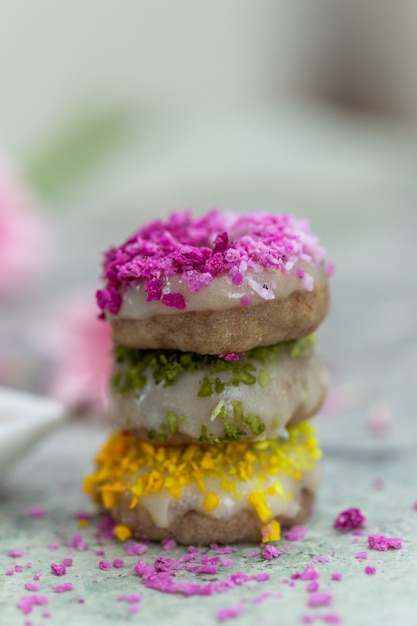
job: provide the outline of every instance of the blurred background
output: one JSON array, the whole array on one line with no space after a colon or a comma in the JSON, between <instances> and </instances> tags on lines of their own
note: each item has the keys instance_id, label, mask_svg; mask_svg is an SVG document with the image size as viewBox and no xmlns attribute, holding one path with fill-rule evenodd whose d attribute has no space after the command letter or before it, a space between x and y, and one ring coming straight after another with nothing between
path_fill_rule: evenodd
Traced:
<instances>
[{"instance_id":1,"label":"blurred background","mask_svg":"<svg viewBox=\"0 0 417 626\"><path fill-rule=\"evenodd\" d=\"M384 405L385 382L406 369L406 383L417 383L415 246L417 185L417 4L411 0L344 0L235 0L198 3L188 0L125 0L121 3L98 0L0 0L0 384L56 395L73 410L106 411L105 382L107 374L109 341L106 326L96 321L94 293L99 284L101 251L122 241L146 219L166 215L174 208L191 208L198 214L214 206L231 209L289 212L308 217L336 265L332 314L322 329L322 348L331 368L336 394L331 410L348 410L353 402L362 402L368 414ZM386 364L393 345L399 346L394 367L365 392L357 381L374 370L369 354Z\"/></svg>"}]
</instances>

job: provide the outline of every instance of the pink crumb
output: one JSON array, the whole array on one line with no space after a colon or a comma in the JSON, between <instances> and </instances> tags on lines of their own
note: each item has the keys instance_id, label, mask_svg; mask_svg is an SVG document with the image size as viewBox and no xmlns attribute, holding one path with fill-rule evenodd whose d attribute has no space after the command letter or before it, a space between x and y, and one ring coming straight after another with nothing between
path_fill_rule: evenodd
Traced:
<instances>
[{"instance_id":1,"label":"pink crumb","mask_svg":"<svg viewBox=\"0 0 417 626\"><path fill-rule=\"evenodd\" d=\"M9 551L7 556L11 557L12 558L19 558L23 556L25 551L16 549L14 550Z\"/></svg>"},{"instance_id":2,"label":"pink crumb","mask_svg":"<svg viewBox=\"0 0 417 626\"><path fill-rule=\"evenodd\" d=\"M341 531L345 531L358 528L364 525L366 521L365 517L358 508L349 508L338 515L334 522L334 527Z\"/></svg>"},{"instance_id":3,"label":"pink crumb","mask_svg":"<svg viewBox=\"0 0 417 626\"><path fill-rule=\"evenodd\" d=\"M370 548L380 551L386 551L389 549L402 549L402 538L390 538L380 534L373 534L368 536L368 541Z\"/></svg>"},{"instance_id":4,"label":"pink crumb","mask_svg":"<svg viewBox=\"0 0 417 626\"><path fill-rule=\"evenodd\" d=\"M285 532L284 531L284 536L287 540L292 541L298 541L302 539L307 533L308 531L307 527L301 526L297 526L297 525L292 527L289 531Z\"/></svg>"},{"instance_id":5,"label":"pink crumb","mask_svg":"<svg viewBox=\"0 0 417 626\"><path fill-rule=\"evenodd\" d=\"M64 583L56 586L52 588L53 592L58 593L63 593L68 591L72 591L74 588L72 583L68 582L69 583Z\"/></svg>"},{"instance_id":6,"label":"pink crumb","mask_svg":"<svg viewBox=\"0 0 417 626\"><path fill-rule=\"evenodd\" d=\"M239 617L245 609L245 607L241 605L229 607L219 610L216 616L218 622L222 622Z\"/></svg>"},{"instance_id":7,"label":"pink crumb","mask_svg":"<svg viewBox=\"0 0 417 626\"><path fill-rule=\"evenodd\" d=\"M7 576L11 576L15 573L14 572L13 568L8 568L10 569L6 570L5 575Z\"/></svg>"},{"instance_id":8,"label":"pink crumb","mask_svg":"<svg viewBox=\"0 0 417 626\"><path fill-rule=\"evenodd\" d=\"M338 625L342 624L342 619L340 615L336 613L329 613L321 616L322 621L326 623L334 625Z\"/></svg>"},{"instance_id":9,"label":"pink crumb","mask_svg":"<svg viewBox=\"0 0 417 626\"><path fill-rule=\"evenodd\" d=\"M27 514L33 518L37 518L40 519L45 517L46 515L46 511L43 507L37 506L36 506L29 508L26 512Z\"/></svg>"},{"instance_id":10,"label":"pink crumb","mask_svg":"<svg viewBox=\"0 0 417 626\"><path fill-rule=\"evenodd\" d=\"M331 594L323 593L317 592L319 593L313 593L309 596L308 603L308 607L316 607L327 606L331 604L333 597Z\"/></svg>"},{"instance_id":11,"label":"pink crumb","mask_svg":"<svg viewBox=\"0 0 417 626\"><path fill-rule=\"evenodd\" d=\"M170 550L176 547L177 544L175 540L171 538L172 539L163 539L161 542L162 546L164 550Z\"/></svg>"},{"instance_id":12,"label":"pink crumb","mask_svg":"<svg viewBox=\"0 0 417 626\"><path fill-rule=\"evenodd\" d=\"M384 488L385 486L385 481L381 478L377 478L373 481L372 485L375 490L380 490Z\"/></svg>"},{"instance_id":13,"label":"pink crumb","mask_svg":"<svg viewBox=\"0 0 417 626\"><path fill-rule=\"evenodd\" d=\"M71 558L64 558L62 562L63 565L66 566L72 566L73 564L73 559Z\"/></svg>"},{"instance_id":14,"label":"pink crumb","mask_svg":"<svg viewBox=\"0 0 417 626\"><path fill-rule=\"evenodd\" d=\"M148 550L148 546L146 544L134 542L133 541L129 542L129 541L123 545L126 555L131 556L139 556Z\"/></svg>"},{"instance_id":15,"label":"pink crumb","mask_svg":"<svg viewBox=\"0 0 417 626\"><path fill-rule=\"evenodd\" d=\"M358 552L354 557L360 561L366 560L368 557L368 555L366 551L360 551L362 552Z\"/></svg>"},{"instance_id":16,"label":"pink crumb","mask_svg":"<svg viewBox=\"0 0 417 626\"><path fill-rule=\"evenodd\" d=\"M371 566L366 566L364 572L368 575L374 575L376 572L376 568Z\"/></svg>"},{"instance_id":17,"label":"pink crumb","mask_svg":"<svg viewBox=\"0 0 417 626\"><path fill-rule=\"evenodd\" d=\"M374 435L379 436L386 435L391 427L391 415L390 411L387 406L381 405L375 405L370 408L368 415L368 425L370 429Z\"/></svg>"},{"instance_id":18,"label":"pink crumb","mask_svg":"<svg viewBox=\"0 0 417 626\"><path fill-rule=\"evenodd\" d=\"M271 560L276 558L283 554L282 550L271 544L268 544L262 552L262 557L266 560Z\"/></svg>"},{"instance_id":19,"label":"pink crumb","mask_svg":"<svg viewBox=\"0 0 417 626\"><path fill-rule=\"evenodd\" d=\"M111 565L109 561L104 560L100 560L99 565L99 569L105 571L109 570Z\"/></svg>"},{"instance_id":20,"label":"pink crumb","mask_svg":"<svg viewBox=\"0 0 417 626\"><path fill-rule=\"evenodd\" d=\"M29 596L24 596L20 598L17 602L16 606L20 610L26 615L32 612L34 606L42 606L48 604L49 598L43 595L31 595Z\"/></svg>"},{"instance_id":21,"label":"pink crumb","mask_svg":"<svg viewBox=\"0 0 417 626\"><path fill-rule=\"evenodd\" d=\"M19 565L15 565L14 567L14 571L18 573L20 573L24 571L24 570L23 566Z\"/></svg>"},{"instance_id":22,"label":"pink crumb","mask_svg":"<svg viewBox=\"0 0 417 626\"><path fill-rule=\"evenodd\" d=\"M115 568L119 568L123 567L124 563L123 559L119 558L115 558L113 562L113 567Z\"/></svg>"},{"instance_id":23,"label":"pink crumb","mask_svg":"<svg viewBox=\"0 0 417 626\"><path fill-rule=\"evenodd\" d=\"M337 572L333 572L331 576L331 579L337 581L341 581L343 576L342 573Z\"/></svg>"},{"instance_id":24,"label":"pink crumb","mask_svg":"<svg viewBox=\"0 0 417 626\"><path fill-rule=\"evenodd\" d=\"M61 576L66 574L66 569L65 565L52 563L50 566L53 574L56 576Z\"/></svg>"},{"instance_id":25,"label":"pink crumb","mask_svg":"<svg viewBox=\"0 0 417 626\"><path fill-rule=\"evenodd\" d=\"M310 582L309 582L306 588L307 590L307 592L312 593L317 592L319 589L319 582L318 584L317 580L314 580Z\"/></svg>"},{"instance_id":26,"label":"pink crumb","mask_svg":"<svg viewBox=\"0 0 417 626\"><path fill-rule=\"evenodd\" d=\"M29 591L33 591L35 592L39 590L39 586L35 584L31 583L26 583L24 586L25 589Z\"/></svg>"}]
</instances>

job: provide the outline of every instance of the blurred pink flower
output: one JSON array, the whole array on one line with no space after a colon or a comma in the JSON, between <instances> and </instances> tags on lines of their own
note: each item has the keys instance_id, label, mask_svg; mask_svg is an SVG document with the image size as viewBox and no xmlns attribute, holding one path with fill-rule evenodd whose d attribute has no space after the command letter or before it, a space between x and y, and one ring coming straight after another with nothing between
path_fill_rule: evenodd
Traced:
<instances>
[{"instance_id":1,"label":"blurred pink flower","mask_svg":"<svg viewBox=\"0 0 417 626\"><path fill-rule=\"evenodd\" d=\"M44 265L46 244L48 240L48 228L45 218L37 212L29 191L0 153L0 297L21 294L40 275Z\"/></svg>"},{"instance_id":2,"label":"blurred pink flower","mask_svg":"<svg viewBox=\"0 0 417 626\"><path fill-rule=\"evenodd\" d=\"M88 410L101 413L107 412L109 405L107 389L112 363L111 352L112 346L109 323L98 318L98 312L93 292L78 291L70 294L58 305L37 336L37 342L42 342L42 349L52 358L53 368L47 391L54 397L62 402L72 411L79 412Z\"/></svg>"}]
</instances>

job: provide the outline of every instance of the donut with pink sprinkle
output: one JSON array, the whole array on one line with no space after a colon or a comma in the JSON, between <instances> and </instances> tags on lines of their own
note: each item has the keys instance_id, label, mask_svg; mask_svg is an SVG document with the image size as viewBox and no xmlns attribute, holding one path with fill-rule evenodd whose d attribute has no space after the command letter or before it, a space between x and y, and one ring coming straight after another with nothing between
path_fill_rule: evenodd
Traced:
<instances>
[{"instance_id":1,"label":"donut with pink sprinkle","mask_svg":"<svg viewBox=\"0 0 417 626\"><path fill-rule=\"evenodd\" d=\"M120 246L111 248L105 253L103 268L104 287L96 293L98 305L111 323L114 343L133 348L170 349L217 355L243 352L258 346L266 346L306 336L313 332L325 317L329 306L328 283L329 268L326 262L326 252L310 229L308 221L284 214L222 212L214 208L201 217L194 217L190 211L173 211L166 220L155 220L141 227Z\"/></svg>"}]
</instances>

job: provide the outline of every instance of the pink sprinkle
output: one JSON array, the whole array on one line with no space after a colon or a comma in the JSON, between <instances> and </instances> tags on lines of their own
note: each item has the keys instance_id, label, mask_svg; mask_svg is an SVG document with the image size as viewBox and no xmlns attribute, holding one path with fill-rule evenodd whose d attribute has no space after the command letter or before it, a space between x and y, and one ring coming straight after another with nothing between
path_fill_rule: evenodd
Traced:
<instances>
[{"instance_id":1,"label":"pink sprinkle","mask_svg":"<svg viewBox=\"0 0 417 626\"><path fill-rule=\"evenodd\" d=\"M231 554L233 551L232 547L228 545L222 546L217 545L219 544L210 544L210 548L218 554L221 555Z\"/></svg>"},{"instance_id":2,"label":"pink sprinkle","mask_svg":"<svg viewBox=\"0 0 417 626\"><path fill-rule=\"evenodd\" d=\"M64 558L62 562L64 566L72 566L73 564L73 559L71 558Z\"/></svg>"},{"instance_id":3,"label":"pink sprinkle","mask_svg":"<svg viewBox=\"0 0 417 626\"><path fill-rule=\"evenodd\" d=\"M322 621L326 623L331 624L336 626L341 624L343 620L342 619L337 613L329 613L321 616Z\"/></svg>"},{"instance_id":4,"label":"pink sprinkle","mask_svg":"<svg viewBox=\"0 0 417 626\"><path fill-rule=\"evenodd\" d=\"M119 558L115 558L113 562L113 567L115 568L119 568L123 567L124 563L123 559Z\"/></svg>"},{"instance_id":5,"label":"pink sprinkle","mask_svg":"<svg viewBox=\"0 0 417 626\"><path fill-rule=\"evenodd\" d=\"M123 594L118 596L118 601L123 601L132 604L141 602L142 598L139 594Z\"/></svg>"},{"instance_id":6,"label":"pink sprinkle","mask_svg":"<svg viewBox=\"0 0 417 626\"><path fill-rule=\"evenodd\" d=\"M8 556L12 558L18 558L23 556L24 555L24 551L22 550L12 550L8 552Z\"/></svg>"},{"instance_id":7,"label":"pink sprinkle","mask_svg":"<svg viewBox=\"0 0 417 626\"><path fill-rule=\"evenodd\" d=\"M19 565L15 565L14 567L14 571L18 573L20 573L24 571L24 570L23 566Z\"/></svg>"},{"instance_id":8,"label":"pink sprinkle","mask_svg":"<svg viewBox=\"0 0 417 626\"><path fill-rule=\"evenodd\" d=\"M216 617L219 622L222 622L239 617L245 609L241 604L237 606L229 607L222 609L217 613Z\"/></svg>"},{"instance_id":9,"label":"pink sprinkle","mask_svg":"<svg viewBox=\"0 0 417 626\"><path fill-rule=\"evenodd\" d=\"M46 596L42 595L32 595L28 596L24 596L19 599L16 605L18 609L22 611L26 615L32 612L34 606L40 606L48 604L49 600Z\"/></svg>"},{"instance_id":10,"label":"pink sprinkle","mask_svg":"<svg viewBox=\"0 0 417 626\"><path fill-rule=\"evenodd\" d=\"M333 572L331 576L331 579L337 581L341 581L343 576L342 573L337 572Z\"/></svg>"},{"instance_id":11,"label":"pink sprinkle","mask_svg":"<svg viewBox=\"0 0 417 626\"><path fill-rule=\"evenodd\" d=\"M61 576L66 574L66 567L62 564L58 564L52 563L50 567L51 567L52 573L56 576Z\"/></svg>"},{"instance_id":12,"label":"pink sprinkle","mask_svg":"<svg viewBox=\"0 0 417 626\"><path fill-rule=\"evenodd\" d=\"M227 361L237 361L240 359L241 353L227 353L223 355L223 359Z\"/></svg>"},{"instance_id":13,"label":"pink sprinkle","mask_svg":"<svg viewBox=\"0 0 417 626\"><path fill-rule=\"evenodd\" d=\"M35 592L39 590L39 586L35 584L31 583L26 583L24 586L25 589L29 591L35 591Z\"/></svg>"},{"instance_id":14,"label":"pink sprinkle","mask_svg":"<svg viewBox=\"0 0 417 626\"><path fill-rule=\"evenodd\" d=\"M289 531L285 532L284 531L284 536L287 540L292 541L298 541L302 539L307 533L308 531L307 527L301 526L297 526L297 525L292 527Z\"/></svg>"},{"instance_id":15,"label":"pink sprinkle","mask_svg":"<svg viewBox=\"0 0 417 626\"><path fill-rule=\"evenodd\" d=\"M131 556L138 556L142 554L148 550L148 546L146 544L134 542L129 542L129 541L124 544L123 545L126 555Z\"/></svg>"},{"instance_id":16,"label":"pink sprinkle","mask_svg":"<svg viewBox=\"0 0 417 626\"><path fill-rule=\"evenodd\" d=\"M250 295L246 294L240 298L240 304L243 306L250 306L251 302L251 298Z\"/></svg>"},{"instance_id":17,"label":"pink sprinkle","mask_svg":"<svg viewBox=\"0 0 417 626\"><path fill-rule=\"evenodd\" d=\"M312 580L314 581L309 582L306 588L309 593L317 592L319 589L319 582L318 584L317 580Z\"/></svg>"},{"instance_id":18,"label":"pink sprinkle","mask_svg":"<svg viewBox=\"0 0 417 626\"><path fill-rule=\"evenodd\" d=\"M9 568L5 573L6 576L11 576L15 573L14 572L13 568Z\"/></svg>"},{"instance_id":19,"label":"pink sprinkle","mask_svg":"<svg viewBox=\"0 0 417 626\"><path fill-rule=\"evenodd\" d=\"M364 572L368 575L374 575L376 572L376 568L371 566L366 566Z\"/></svg>"},{"instance_id":20,"label":"pink sprinkle","mask_svg":"<svg viewBox=\"0 0 417 626\"><path fill-rule=\"evenodd\" d=\"M320 575L318 571L311 565L307 565L304 571L302 572L295 572L295 573L291 575L291 579L296 580L296 579L305 580L314 580L318 579Z\"/></svg>"},{"instance_id":21,"label":"pink sprinkle","mask_svg":"<svg viewBox=\"0 0 417 626\"><path fill-rule=\"evenodd\" d=\"M104 571L109 570L111 565L109 561L104 560L100 560L99 565L99 569Z\"/></svg>"},{"instance_id":22,"label":"pink sprinkle","mask_svg":"<svg viewBox=\"0 0 417 626\"><path fill-rule=\"evenodd\" d=\"M366 519L358 508L350 508L340 513L334 522L334 527L340 530L345 531L360 527L365 523Z\"/></svg>"},{"instance_id":23,"label":"pink sprinkle","mask_svg":"<svg viewBox=\"0 0 417 626\"><path fill-rule=\"evenodd\" d=\"M170 293L162 295L162 304L167 307L172 308L179 310L184 310L186 307L185 299L183 295L179 293Z\"/></svg>"},{"instance_id":24,"label":"pink sprinkle","mask_svg":"<svg viewBox=\"0 0 417 626\"><path fill-rule=\"evenodd\" d=\"M308 602L308 606L313 607L327 606L331 604L333 597L331 594L322 593L318 592L320 593L314 593L309 596Z\"/></svg>"},{"instance_id":25,"label":"pink sprinkle","mask_svg":"<svg viewBox=\"0 0 417 626\"><path fill-rule=\"evenodd\" d=\"M373 484L372 485L375 490L380 490L384 488L385 486L385 481L381 478L376 478L373 482Z\"/></svg>"},{"instance_id":26,"label":"pink sprinkle","mask_svg":"<svg viewBox=\"0 0 417 626\"><path fill-rule=\"evenodd\" d=\"M172 539L163 539L161 542L162 546L164 550L170 550L175 548L177 544L175 540L175 539L170 538Z\"/></svg>"},{"instance_id":27,"label":"pink sprinkle","mask_svg":"<svg viewBox=\"0 0 417 626\"><path fill-rule=\"evenodd\" d=\"M78 551L83 551L87 549L87 546L86 546L82 537L79 533L78 533L73 536L70 546L72 547Z\"/></svg>"},{"instance_id":28,"label":"pink sprinkle","mask_svg":"<svg viewBox=\"0 0 417 626\"><path fill-rule=\"evenodd\" d=\"M259 555L260 554L260 550L256 550L249 552L247 556L250 557L255 557Z\"/></svg>"},{"instance_id":29,"label":"pink sprinkle","mask_svg":"<svg viewBox=\"0 0 417 626\"><path fill-rule=\"evenodd\" d=\"M368 416L368 424L370 429L374 435L379 436L386 435L391 427L391 414L389 410L386 406L380 405L374 405L370 410Z\"/></svg>"},{"instance_id":30,"label":"pink sprinkle","mask_svg":"<svg viewBox=\"0 0 417 626\"><path fill-rule=\"evenodd\" d=\"M56 586L51 589L56 593L62 593L73 590L74 588L72 583L68 582Z\"/></svg>"},{"instance_id":31,"label":"pink sprinkle","mask_svg":"<svg viewBox=\"0 0 417 626\"><path fill-rule=\"evenodd\" d=\"M40 580L40 573L38 573L33 576L33 580L38 581Z\"/></svg>"},{"instance_id":32,"label":"pink sprinkle","mask_svg":"<svg viewBox=\"0 0 417 626\"><path fill-rule=\"evenodd\" d=\"M368 557L368 555L366 551L361 551L363 552L358 552L354 557L360 561L366 560Z\"/></svg>"},{"instance_id":33,"label":"pink sprinkle","mask_svg":"<svg viewBox=\"0 0 417 626\"><path fill-rule=\"evenodd\" d=\"M402 549L402 538L390 538L380 534L374 534L368 536L368 541L370 548L380 551L386 551L389 549Z\"/></svg>"},{"instance_id":34,"label":"pink sprinkle","mask_svg":"<svg viewBox=\"0 0 417 626\"><path fill-rule=\"evenodd\" d=\"M25 512L31 517L40 519L45 517L46 515L46 511L43 507L35 506L30 508Z\"/></svg>"},{"instance_id":35,"label":"pink sprinkle","mask_svg":"<svg viewBox=\"0 0 417 626\"><path fill-rule=\"evenodd\" d=\"M283 554L282 550L279 549L275 546L271 544L268 544L262 552L262 557L266 560L271 560L278 557Z\"/></svg>"}]
</instances>

